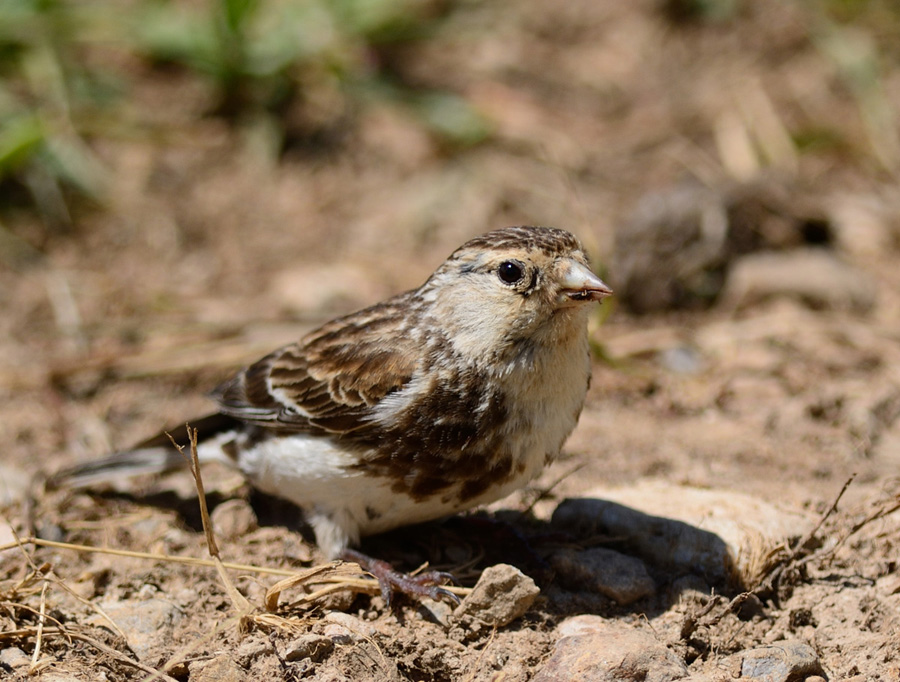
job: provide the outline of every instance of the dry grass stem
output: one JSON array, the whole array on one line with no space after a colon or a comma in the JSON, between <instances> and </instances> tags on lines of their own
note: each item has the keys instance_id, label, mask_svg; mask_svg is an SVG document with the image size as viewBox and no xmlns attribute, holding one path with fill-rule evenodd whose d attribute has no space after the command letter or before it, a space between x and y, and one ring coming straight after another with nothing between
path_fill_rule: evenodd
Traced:
<instances>
[{"instance_id":1,"label":"dry grass stem","mask_svg":"<svg viewBox=\"0 0 900 682\"><path fill-rule=\"evenodd\" d=\"M250 615L254 609L250 603L237 589L228 575L222 562L209 515L205 492L201 474L198 450L198 431L186 423L186 429L190 443L190 468L195 484L204 532L208 549L213 561L220 579L231 601L241 620ZM170 440L180 453L184 456L184 449L169 435Z\"/></svg>"},{"instance_id":2,"label":"dry grass stem","mask_svg":"<svg viewBox=\"0 0 900 682\"><path fill-rule=\"evenodd\" d=\"M49 583L45 581L42 587L41 594L38 618L38 623L35 640L35 645L29 670L33 672L36 670L40 655L42 645L45 620L46 606L46 595Z\"/></svg>"},{"instance_id":3,"label":"dry grass stem","mask_svg":"<svg viewBox=\"0 0 900 682\"><path fill-rule=\"evenodd\" d=\"M46 627L41 630L40 625L33 627L19 628L15 630L0 632L0 641L5 641L42 636L46 639L58 637L63 637L71 644L72 640L79 640L109 656L119 662L138 669L151 675L158 679L162 679L168 682L177 682L175 679L155 669L129 657L125 654L87 635L70 628L56 627Z\"/></svg>"},{"instance_id":4,"label":"dry grass stem","mask_svg":"<svg viewBox=\"0 0 900 682\"><path fill-rule=\"evenodd\" d=\"M21 543L87 553L95 553L195 566L215 568L217 564L213 560L194 557L167 555L110 548L106 548L54 541L37 538L22 538ZM351 579L346 577L323 575L316 583L339 583L367 594L377 594L379 590L377 580L368 578L359 578ZM234 563L222 561L221 565L224 569L250 573L292 577L298 574L296 570ZM472 588L453 586L443 587L462 598L472 592ZM6 545L0 545L0 551L16 547L20 543L10 543Z\"/></svg>"}]
</instances>

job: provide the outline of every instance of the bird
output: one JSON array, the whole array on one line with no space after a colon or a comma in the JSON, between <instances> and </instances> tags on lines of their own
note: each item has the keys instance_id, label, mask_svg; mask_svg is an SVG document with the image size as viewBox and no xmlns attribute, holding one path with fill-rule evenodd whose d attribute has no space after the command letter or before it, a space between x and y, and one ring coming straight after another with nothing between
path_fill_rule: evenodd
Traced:
<instances>
[{"instance_id":1,"label":"bird","mask_svg":"<svg viewBox=\"0 0 900 682\"><path fill-rule=\"evenodd\" d=\"M361 537L448 516L501 499L538 476L557 456L580 417L592 375L587 325L592 304L612 295L612 290L591 270L584 246L570 231L550 227L516 226L496 229L469 240L453 252L420 287L333 320L247 366L210 393L217 411L189 424L197 430L199 462L218 461L240 470L254 488L296 504L313 530L317 545L327 557L353 560L377 576L388 602L394 591L443 598L444 573L411 578L355 549ZM170 441L185 443L185 429L160 434L126 451L59 471L49 482L56 487L84 488L123 475L161 472L185 466L185 459Z\"/></svg>"}]
</instances>

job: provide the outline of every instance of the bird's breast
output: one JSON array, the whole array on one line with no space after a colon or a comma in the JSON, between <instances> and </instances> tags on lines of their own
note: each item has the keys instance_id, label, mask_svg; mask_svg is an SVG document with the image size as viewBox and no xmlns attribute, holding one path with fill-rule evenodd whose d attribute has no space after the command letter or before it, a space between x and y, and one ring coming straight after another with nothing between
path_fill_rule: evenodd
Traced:
<instances>
[{"instance_id":1,"label":"bird's breast","mask_svg":"<svg viewBox=\"0 0 900 682\"><path fill-rule=\"evenodd\" d=\"M383 401L375 415L377 437L358 466L377 477L389 479L394 491L420 501L436 499L457 510L500 498L537 476L546 464L557 456L563 443L574 428L585 397L589 370L586 332L562 339L557 336L552 344L526 343L489 365L446 359L414 377L406 387Z\"/></svg>"}]
</instances>

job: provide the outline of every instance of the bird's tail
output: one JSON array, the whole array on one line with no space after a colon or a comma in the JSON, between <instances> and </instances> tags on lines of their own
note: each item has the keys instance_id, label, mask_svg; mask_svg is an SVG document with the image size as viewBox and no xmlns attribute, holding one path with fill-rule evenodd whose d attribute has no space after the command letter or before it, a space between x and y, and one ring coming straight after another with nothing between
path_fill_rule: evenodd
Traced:
<instances>
[{"instance_id":1,"label":"bird's tail","mask_svg":"<svg viewBox=\"0 0 900 682\"><path fill-rule=\"evenodd\" d=\"M48 477L46 483L49 488L85 488L143 474L158 474L189 466L189 439L186 425L159 434L139 444L130 450L118 452L102 458L63 469ZM188 423L192 429L197 429L198 443L202 443L226 432L234 430L238 423L233 418L220 414L214 414ZM185 448L182 453L173 445L172 440ZM202 460L205 448L199 448L200 456Z\"/></svg>"}]
</instances>

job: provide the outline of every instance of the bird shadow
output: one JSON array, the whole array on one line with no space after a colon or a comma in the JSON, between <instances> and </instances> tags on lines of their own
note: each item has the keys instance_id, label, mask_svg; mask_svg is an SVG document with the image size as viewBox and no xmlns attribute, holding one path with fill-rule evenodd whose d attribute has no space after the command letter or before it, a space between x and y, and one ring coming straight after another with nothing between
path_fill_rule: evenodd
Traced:
<instances>
[{"instance_id":1,"label":"bird shadow","mask_svg":"<svg viewBox=\"0 0 900 682\"><path fill-rule=\"evenodd\" d=\"M562 501L549 521L516 510L472 513L405 527L363 539L361 548L367 555L388 561L398 570L413 571L423 566L451 573L462 585L474 585L484 568L501 563L513 565L535 581L544 593L544 610L559 617L585 612L606 614L643 613L649 615L669 609L687 591L734 595L743 590L737 566L727 543L715 533L678 520L650 515L622 504L596 498L573 498ZM583 560L598 548L631 558L633 567L642 564L655 589L637 600L621 603L599 584L602 577L590 575L591 565ZM94 498L131 502L173 512L187 530L203 533L202 519L196 497L184 497L170 490L142 493L115 491L91 491ZM314 536L297 505L252 489L247 498L261 527L283 528L288 532L300 534L307 543L314 546ZM213 491L207 492L207 505L211 511L234 496Z\"/></svg>"},{"instance_id":2,"label":"bird shadow","mask_svg":"<svg viewBox=\"0 0 900 682\"><path fill-rule=\"evenodd\" d=\"M451 572L465 584L473 584L484 568L499 563L511 564L536 581L545 596L544 609L549 613L562 616L584 613L622 614L639 612L649 615L668 610L686 594L733 596L746 590L729 544L714 532L674 519L652 515L622 504L596 498L573 498L562 501L551 519L545 520L514 510L500 510L492 513L478 512L416 526L409 526L363 540L363 551L387 560L408 571L427 560L430 567ZM635 598L635 585L647 593ZM749 614L755 607L750 603L743 609ZM623 566L620 576L616 574L617 566ZM598 561L610 564L598 568Z\"/></svg>"}]
</instances>

